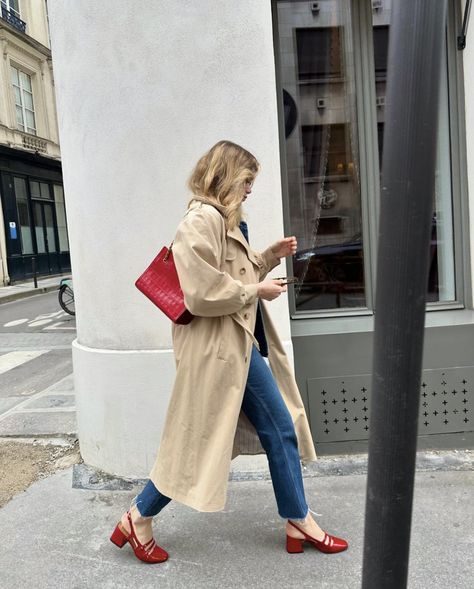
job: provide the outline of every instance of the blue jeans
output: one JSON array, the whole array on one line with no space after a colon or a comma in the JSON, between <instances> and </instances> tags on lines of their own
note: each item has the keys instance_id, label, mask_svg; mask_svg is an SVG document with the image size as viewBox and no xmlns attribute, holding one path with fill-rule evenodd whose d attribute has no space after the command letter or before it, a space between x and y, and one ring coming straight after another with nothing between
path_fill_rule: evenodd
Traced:
<instances>
[{"instance_id":1,"label":"blue jeans","mask_svg":"<svg viewBox=\"0 0 474 589\"><path fill-rule=\"evenodd\" d=\"M283 518L295 520L303 520L309 511L305 498L299 453L298 452L297 439L291 416L282 397L269 367L255 346L253 346L247 381L242 404L242 410L254 426L267 456L271 477L279 514ZM172 500L158 491L153 482L149 480L142 491L136 498L136 506L142 516L154 516Z\"/></svg>"}]
</instances>

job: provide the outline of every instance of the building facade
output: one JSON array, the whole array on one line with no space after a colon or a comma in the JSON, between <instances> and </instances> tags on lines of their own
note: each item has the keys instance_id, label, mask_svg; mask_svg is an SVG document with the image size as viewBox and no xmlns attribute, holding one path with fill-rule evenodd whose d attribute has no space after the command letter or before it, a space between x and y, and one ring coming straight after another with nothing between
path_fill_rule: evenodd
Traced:
<instances>
[{"instance_id":1,"label":"building facade","mask_svg":"<svg viewBox=\"0 0 474 589\"><path fill-rule=\"evenodd\" d=\"M65 184L72 197L68 213L75 284L78 332L73 351L81 451L86 462L116 474L146 476L154 460L174 375L169 324L134 287L134 281L163 244L169 243L189 197L184 183L197 158L219 139L228 138L245 146L259 158L263 169L246 204L252 245L259 250L285 233L298 236L298 254L276 273L299 276L300 284L271 304L272 313L293 363L319 454L366 450L370 430L371 373L380 179L382 169L387 58L393 0L242 0L231 5L209 1L179 5L169 0L142 6L139 12L126 1L106 1L95 7L93 20L75 3L50 0L51 29L59 104L61 144L64 157L76 166L65 166ZM474 359L473 267L474 179L474 102L466 99L474 88L474 44L468 34L466 50L457 48L465 2L448 0L439 112L438 150L430 258L424 365L420 404L419 447L473 447ZM103 256L100 271L95 269L98 246ZM101 282L93 298L89 286Z\"/></svg>"},{"instance_id":2,"label":"building facade","mask_svg":"<svg viewBox=\"0 0 474 589\"><path fill-rule=\"evenodd\" d=\"M2 221L0 231L0 286L32 276L34 272L45 275L70 271L69 248L61 167L59 141L46 0L1 0L0 29L0 44L2 51L0 86L0 184Z\"/></svg>"}]
</instances>

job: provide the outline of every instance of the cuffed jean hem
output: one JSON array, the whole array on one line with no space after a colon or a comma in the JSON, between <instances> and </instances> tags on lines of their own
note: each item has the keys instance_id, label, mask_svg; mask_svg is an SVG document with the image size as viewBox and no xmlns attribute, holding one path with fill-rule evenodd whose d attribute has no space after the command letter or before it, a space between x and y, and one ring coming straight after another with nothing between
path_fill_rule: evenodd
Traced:
<instances>
[{"instance_id":1,"label":"cuffed jean hem","mask_svg":"<svg viewBox=\"0 0 474 589\"><path fill-rule=\"evenodd\" d=\"M309 507L306 512L306 514L302 519L300 515L297 516L299 517L294 517L286 515L282 515L280 512L279 515L284 519L286 519L291 520L298 523L304 523L309 513Z\"/></svg>"},{"instance_id":2,"label":"cuffed jean hem","mask_svg":"<svg viewBox=\"0 0 474 589\"><path fill-rule=\"evenodd\" d=\"M142 517L151 517L157 515L172 499L160 493L150 478L141 493L132 499L132 504L135 506Z\"/></svg>"}]
</instances>

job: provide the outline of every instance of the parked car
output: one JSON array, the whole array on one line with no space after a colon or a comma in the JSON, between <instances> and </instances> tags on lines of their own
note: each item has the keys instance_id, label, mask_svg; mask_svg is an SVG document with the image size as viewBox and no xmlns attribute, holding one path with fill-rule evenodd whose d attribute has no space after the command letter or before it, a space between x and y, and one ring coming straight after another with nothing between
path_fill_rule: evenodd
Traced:
<instances>
[{"instance_id":1,"label":"parked car","mask_svg":"<svg viewBox=\"0 0 474 589\"><path fill-rule=\"evenodd\" d=\"M297 288L297 306L303 304L310 299L314 300L320 295L334 295L336 300L326 298L326 303L315 308L353 306L350 301L355 301L359 307L361 298L364 297L365 290L363 249L361 235L358 234L348 241L336 244L317 246L313 248L298 251L294 257L293 266L294 275L302 281ZM435 221L433 222L432 237L430 251L430 262L427 301L439 301L437 251L438 244Z\"/></svg>"}]
</instances>

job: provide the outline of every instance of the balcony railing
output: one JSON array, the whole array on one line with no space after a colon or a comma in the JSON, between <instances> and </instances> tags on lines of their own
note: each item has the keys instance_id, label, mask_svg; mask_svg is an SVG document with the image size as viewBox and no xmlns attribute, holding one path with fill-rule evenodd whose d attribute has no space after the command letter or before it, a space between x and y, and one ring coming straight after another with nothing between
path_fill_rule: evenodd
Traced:
<instances>
[{"instance_id":1,"label":"balcony railing","mask_svg":"<svg viewBox=\"0 0 474 589\"><path fill-rule=\"evenodd\" d=\"M26 28L26 22L23 21L17 16L12 12L7 9L6 7L2 6L1 9L1 17L11 25L25 34Z\"/></svg>"}]
</instances>

